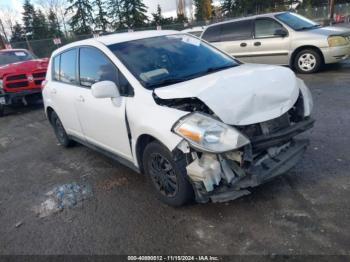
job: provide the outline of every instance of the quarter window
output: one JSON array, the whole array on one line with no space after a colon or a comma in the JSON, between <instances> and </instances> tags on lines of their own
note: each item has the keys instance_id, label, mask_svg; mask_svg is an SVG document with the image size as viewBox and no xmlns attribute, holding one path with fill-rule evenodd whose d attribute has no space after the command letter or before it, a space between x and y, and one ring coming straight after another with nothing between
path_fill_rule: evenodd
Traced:
<instances>
[{"instance_id":1,"label":"quarter window","mask_svg":"<svg viewBox=\"0 0 350 262\"><path fill-rule=\"evenodd\" d=\"M257 19L255 22L255 36L256 38L275 37L276 35L276 30L281 29L283 29L283 26L279 24L279 23L272 19Z\"/></svg>"},{"instance_id":2,"label":"quarter window","mask_svg":"<svg viewBox=\"0 0 350 262\"><path fill-rule=\"evenodd\" d=\"M75 84L77 83L76 78L76 53L77 53L76 49L73 49L68 51L61 54L60 65L60 71L59 80L62 82L70 84Z\"/></svg>"},{"instance_id":3,"label":"quarter window","mask_svg":"<svg viewBox=\"0 0 350 262\"><path fill-rule=\"evenodd\" d=\"M59 75L60 59L60 55L56 56L53 60L53 73L52 71L53 76L53 80L59 81Z\"/></svg>"},{"instance_id":4,"label":"quarter window","mask_svg":"<svg viewBox=\"0 0 350 262\"><path fill-rule=\"evenodd\" d=\"M221 41L229 41L244 40L251 39L252 37L252 20L243 20L245 21L241 21L226 23L222 24L222 30Z\"/></svg>"}]
</instances>

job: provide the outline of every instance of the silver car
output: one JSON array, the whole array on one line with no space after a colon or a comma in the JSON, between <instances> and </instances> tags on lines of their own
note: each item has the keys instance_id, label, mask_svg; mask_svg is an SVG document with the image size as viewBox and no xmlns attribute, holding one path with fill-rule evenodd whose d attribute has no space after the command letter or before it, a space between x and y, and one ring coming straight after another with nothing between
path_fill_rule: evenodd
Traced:
<instances>
[{"instance_id":1,"label":"silver car","mask_svg":"<svg viewBox=\"0 0 350 262\"><path fill-rule=\"evenodd\" d=\"M237 19L211 25L206 28L202 34L201 38L211 43L218 48L228 53L245 62L252 63L274 64L281 65L289 65L300 73L313 73L318 71L323 64L337 63L350 57L350 29L334 27L323 27L316 23L304 17L294 13L288 12L280 12Z\"/></svg>"}]
</instances>

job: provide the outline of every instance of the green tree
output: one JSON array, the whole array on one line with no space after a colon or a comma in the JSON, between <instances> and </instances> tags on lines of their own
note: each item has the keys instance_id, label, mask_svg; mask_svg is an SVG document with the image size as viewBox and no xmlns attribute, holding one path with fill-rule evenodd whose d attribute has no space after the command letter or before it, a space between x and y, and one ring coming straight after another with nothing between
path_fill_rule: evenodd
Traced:
<instances>
[{"instance_id":1,"label":"green tree","mask_svg":"<svg viewBox=\"0 0 350 262\"><path fill-rule=\"evenodd\" d=\"M63 34L61 30L59 22L57 17L55 13L52 9L49 10L48 19L48 35L51 37L61 37Z\"/></svg>"},{"instance_id":2,"label":"green tree","mask_svg":"<svg viewBox=\"0 0 350 262\"><path fill-rule=\"evenodd\" d=\"M196 20L200 21L205 20L210 20L212 16L213 12L212 0L194 0L194 4L196 8L195 14Z\"/></svg>"},{"instance_id":3,"label":"green tree","mask_svg":"<svg viewBox=\"0 0 350 262\"><path fill-rule=\"evenodd\" d=\"M97 9L97 13L95 19L94 17L96 27L102 29L103 32L106 32L107 27L109 23L107 19L106 20L107 14L106 8L105 6L105 2L101 0L95 0L93 3L94 7Z\"/></svg>"},{"instance_id":4,"label":"green tree","mask_svg":"<svg viewBox=\"0 0 350 262\"><path fill-rule=\"evenodd\" d=\"M34 39L38 39L47 38L49 33L48 24L45 16L40 9L36 11L35 11L33 19L33 31L32 38Z\"/></svg>"},{"instance_id":5,"label":"green tree","mask_svg":"<svg viewBox=\"0 0 350 262\"><path fill-rule=\"evenodd\" d=\"M24 30L21 25L20 25L17 21L13 27L12 33L11 42L18 42L25 41L25 34Z\"/></svg>"},{"instance_id":6,"label":"green tree","mask_svg":"<svg viewBox=\"0 0 350 262\"><path fill-rule=\"evenodd\" d=\"M163 25L165 21L164 17L162 15L162 11L160 6L158 3L157 8L157 9L156 13L152 13L153 19L152 24L157 25Z\"/></svg>"},{"instance_id":7,"label":"green tree","mask_svg":"<svg viewBox=\"0 0 350 262\"><path fill-rule=\"evenodd\" d=\"M71 27L76 34L89 34L93 31L92 30L90 26L94 22L93 15L93 8L89 0L68 0L71 5L67 8L65 13L66 15L69 11L70 12L74 13L69 22L69 23Z\"/></svg>"},{"instance_id":8,"label":"green tree","mask_svg":"<svg viewBox=\"0 0 350 262\"><path fill-rule=\"evenodd\" d=\"M129 28L135 28L144 26L148 20L148 18L146 14L147 12L147 7L143 2L142 0L121 0L122 12L122 20L125 25Z\"/></svg>"},{"instance_id":9,"label":"green tree","mask_svg":"<svg viewBox=\"0 0 350 262\"><path fill-rule=\"evenodd\" d=\"M122 18L122 11L121 0L109 0L107 4L107 7L109 11L108 14L108 18L109 16L112 20L111 19L111 24L113 28L117 29L121 26Z\"/></svg>"},{"instance_id":10,"label":"green tree","mask_svg":"<svg viewBox=\"0 0 350 262\"><path fill-rule=\"evenodd\" d=\"M23 5L23 9L24 11L22 14L22 19L24 27L24 31L28 36L29 39L31 39L33 34L33 25L35 13L34 7L31 3L30 0L25 0Z\"/></svg>"}]
</instances>

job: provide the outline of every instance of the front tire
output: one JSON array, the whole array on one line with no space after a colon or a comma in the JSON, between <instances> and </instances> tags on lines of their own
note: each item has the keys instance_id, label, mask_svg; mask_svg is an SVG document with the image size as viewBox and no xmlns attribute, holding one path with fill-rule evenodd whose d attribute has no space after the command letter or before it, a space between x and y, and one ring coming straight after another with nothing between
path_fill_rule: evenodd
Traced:
<instances>
[{"instance_id":1,"label":"front tire","mask_svg":"<svg viewBox=\"0 0 350 262\"><path fill-rule=\"evenodd\" d=\"M190 183L187 179L186 166L186 162L183 156L178 157L175 161L173 154L164 146L157 142L152 142L146 146L143 155L143 165L145 174L147 175L155 192L158 199L171 206L181 206L193 200L194 194L193 189Z\"/></svg>"},{"instance_id":2,"label":"front tire","mask_svg":"<svg viewBox=\"0 0 350 262\"><path fill-rule=\"evenodd\" d=\"M299 52L295 57L294 62L294 66L295 70L299 73L305 74L309 74L314 73L319 71L322 65L322 58L320 54L316 51L311 49L304 49Z\"/></svg>"},{"instance_id":3,"label":"front tire","mask_svg":"<svg viewBox=\"0 0 350 262\"><path fill-rule=\"evenodd\" d=\"M74 141L69 138L63 126L63 125L58 116L55 112L52 112L50 117L53 128L57 139L60 144L65 147L70 147L74 145Z\"/></svg>"}]
</instances>

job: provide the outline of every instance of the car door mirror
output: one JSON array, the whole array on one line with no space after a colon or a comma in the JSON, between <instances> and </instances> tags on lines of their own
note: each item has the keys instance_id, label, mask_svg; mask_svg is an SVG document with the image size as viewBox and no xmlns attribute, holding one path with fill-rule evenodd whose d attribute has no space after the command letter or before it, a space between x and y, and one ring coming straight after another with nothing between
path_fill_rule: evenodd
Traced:
<instances>
[{"instance_id":1,"label":"car door mirror","mask_svg":"<svg viewBox=\"0 0 350 262\"><path fill-rule=\"evenodd\" d=\"M276 29L274 34L275 36L286 37L288 35L288 31L286 29L282 28L280 29Z\"/></svg>"},{"instance_id":2,"label":"car door mirror","mask_svg":"<svg viewBox=\"0 0 350 262\"><path fill-rule=\"evenodd\" d=\"M110 81L101 81L92 85L91 88L92 95L96 98L116 98L120 97L120 93L117 86L114 82Z\"/></svg>"}]
</instances>

